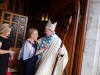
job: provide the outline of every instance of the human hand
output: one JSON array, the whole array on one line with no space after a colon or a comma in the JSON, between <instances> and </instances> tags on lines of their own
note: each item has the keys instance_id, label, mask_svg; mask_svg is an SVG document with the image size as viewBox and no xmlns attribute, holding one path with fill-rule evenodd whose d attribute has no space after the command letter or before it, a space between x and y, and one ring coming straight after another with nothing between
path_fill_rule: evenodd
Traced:
<instances>
[{"instance_id":1,"label":"human hand","mask_svg":"<svg viewBox=\"0 0 100 75\"><path fill-rule=\"evenodd\" d=\"M9 54L15 54L15 52L13 51L9 51Z\"/></svg>"},{"instance_id":2,"label":"human hand","mask_svg":"<svg viewBox=\"0 0 100 75\"><path fill-rule=\"evenodd\" d=\"M10 60L14 60L14 56L15 52L10 50L9 52L10 56L9 60L10 58Z\"/></svg>"},{"instance_id":3,"label":"human hand","mask_svg":"<svg viewBox=\"0 0 100 75\"><path fill-rule=\"evenodd\" d=\"M48 44L44 46L45 51L47 49L49 49L50 45L49 46Z\"/></svg>"},{"instance_id":4,"label":"human hand","mask_svg":"<svg viewBox=\"0 0 100 75\"><path fill-rule=\"evenodd\" d=\"M63 48L59 48L58 53L62 55L64 55L64 51Z\"/></svg>"}]
</instances>

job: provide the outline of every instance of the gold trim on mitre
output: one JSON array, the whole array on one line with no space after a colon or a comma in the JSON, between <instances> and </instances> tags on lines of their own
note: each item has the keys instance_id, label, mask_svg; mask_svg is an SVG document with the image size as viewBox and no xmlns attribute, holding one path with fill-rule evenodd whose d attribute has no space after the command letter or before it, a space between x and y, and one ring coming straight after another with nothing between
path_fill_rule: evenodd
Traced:
<instances>
[{"instance_id":1,"label":"gold trim on mitre","mask_svg":"<svg viewBox=\"0 0 100 75\"><path fill-rule=\"evenodd\" d=\"M49 19L47 23L45 28L50 29L50 30L55 31L55 27L56 29L57 22L53 23L52 23L50 19Z\"/></svg>"}]
</instances>

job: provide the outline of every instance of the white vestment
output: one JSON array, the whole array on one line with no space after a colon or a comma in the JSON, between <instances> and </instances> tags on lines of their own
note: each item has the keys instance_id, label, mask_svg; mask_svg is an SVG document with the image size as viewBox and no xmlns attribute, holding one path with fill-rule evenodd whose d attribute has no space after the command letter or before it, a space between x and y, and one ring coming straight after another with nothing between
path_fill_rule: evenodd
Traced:
<instances>
[{"instance_id":1,"label":"white vestment","mask_svg":"<svg viewBox=\"0 0 100 75\"><path fill-rule=\"evenodd\" d=\"M54 35L54 37L52 41L49 49L45 50L42 54L41 58L38 60L37 65L37 69L35 75L51 75L55 62L56 59L58 54L58 50L60 47L61 43L61 39L56 35ZM64 69L67 64L68 60L68 56L66 48L63 46L64 51L65 53L63 57L59 57L56 67L54 74L55 75L62 75ZM39 45L42 43L43 39L44 38L40 38L38 41Z\"/></svg>"}]
</instances>

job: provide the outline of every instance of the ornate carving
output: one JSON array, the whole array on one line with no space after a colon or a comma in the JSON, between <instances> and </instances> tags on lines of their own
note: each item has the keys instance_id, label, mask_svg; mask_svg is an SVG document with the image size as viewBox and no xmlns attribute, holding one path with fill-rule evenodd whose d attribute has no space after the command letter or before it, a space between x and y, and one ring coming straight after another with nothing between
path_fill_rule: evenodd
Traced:
<instances>
[{"instance_id":1,"label":"ornate carving","mask_svg":"<svg viewBox=\"0 0 100 75\"><path fill-rule=\"evenodd\" d=\"M63 43L62 43L63 45L66 35L67 30L68 31L71 26L72 18L75 18L76 17L75 8L75 3L71 3L67 5L63 8L65 9L63 9L59 12L57 14L52 20L56 20L58 22L58 26L62 28L64 30L65 34L64 33ZM66 72L65 69L63 74L66 75Z\"/></svg>"},{"instance_id":2,"label":"ornate carving","mask_svg":"<svg viewBox=\"0 0 100 75\"><path fill-rule=\"evenodd\" d=\"M58 12L56 16L52 18L53 21L57 21L58 22L58 26L60 26L65 32L66 30L66 25L68 25L69 20L68 20L72 15L73 18L76 17L76 13L74 13L75 7L75 3L71 3L67 5L63 8L65 9L62 9L62 10ZM68 26L68 28L69 28L69 27Z\"/></svg>"}]
</instances>

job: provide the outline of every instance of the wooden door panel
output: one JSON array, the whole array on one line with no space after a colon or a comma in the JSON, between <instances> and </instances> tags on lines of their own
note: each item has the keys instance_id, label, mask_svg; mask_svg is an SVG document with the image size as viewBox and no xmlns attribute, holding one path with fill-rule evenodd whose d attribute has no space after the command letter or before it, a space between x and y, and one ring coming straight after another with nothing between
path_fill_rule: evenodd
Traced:
<instances>
[{"instance_id":1,"label":"wooden door panel","mask_svg":"<svg viewBox=\"0 0 100 75\"><path fill-rule=\"evenodd\" d=\"M16 24L12 23L11 25L12 31L11 32L10 39L12 39L12 47L15 47L16 36L18 25L19 24Z\"/></svg>"},{"instance_id":2,"label":"wooden door panel","mask_svg":"<svg viewBox=\"0 0 100 75\"><path fill-rule=\"evenodd\" d=\"M25 39L26 32L27 22L28 18L25 16L13 13L5 11L2 11L1 24L2 26L3 23L7 23L10 24L11 28L12 28L10 36L10 38L12 41L12 45L11 49L16 52L15 53L14 59L11 63L11 71L20 71L21 70L22 72L22 67L23 67L21 62L19 62L17 61L20 48L21 48L22 44Z\"/></svg>"}]
</instances>

